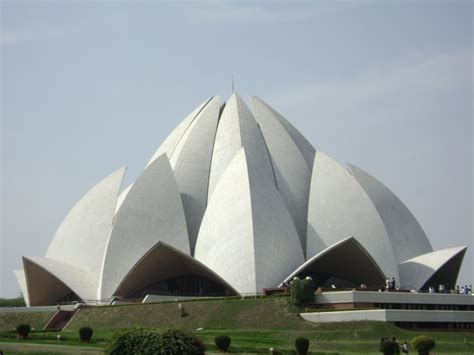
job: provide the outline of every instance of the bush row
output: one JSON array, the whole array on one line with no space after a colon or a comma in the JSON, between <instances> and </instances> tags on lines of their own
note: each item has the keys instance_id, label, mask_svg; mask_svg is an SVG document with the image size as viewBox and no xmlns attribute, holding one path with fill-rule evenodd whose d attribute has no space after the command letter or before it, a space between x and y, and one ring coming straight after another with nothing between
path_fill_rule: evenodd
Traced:
<instances>
[{"instance_id":1,"label":"bush row","mask_svg":"<svg viewBox=\"0 0 474 355\"><path fill-rule=\"evenodd\" d=\"M184 331L171 329L161 333L157 329L137 327L139 328L129 328L116 331L106 345L105 353L110 355L131 354L174 354L178 355L191 354L200 355L205 353L205 348L203 342L193 334ZM413 348L417 351L419 355L428 355L430 351L435 348L435 341L431 337L425 336L416 336L412 342ZM231 338L226 335L215 336L214 340L217 349L223 352L227 352L231 343ZM295 342L295 348L298 355L307 355L310 343L308 339L304 337L298 337ZM395 342L385 341L381 345L380 351L388 355L400 353ZM31 327L27 324L19 324L16 329L17 334L19 339L26 339L30 333ZM93 333L93 329L89 327L83 327L79 329L80 341L87 342L91 340Z\"/></svg>"}]
</instances>

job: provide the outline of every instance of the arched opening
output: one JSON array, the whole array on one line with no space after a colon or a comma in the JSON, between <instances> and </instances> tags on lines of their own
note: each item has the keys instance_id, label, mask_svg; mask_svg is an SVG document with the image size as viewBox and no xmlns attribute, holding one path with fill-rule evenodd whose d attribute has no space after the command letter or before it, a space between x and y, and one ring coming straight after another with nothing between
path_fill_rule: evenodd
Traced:
<instances>
[{"instance_id":1,"label":"arched opening","mask_svg":"<svg viewBox=\"0 0 474 355\"><path fill-rule=\"evenodd\" d=\"M148 294L178 295L195 296L215 296L236 295L237 293L231 286L215 273L192 257L164 243L159 242L146 254L136 264L116 289L113 295L123 298L141 298Z\"/></svg>"},{"instance_id":2,"label":"arched opening","mask_svg":"<svg viewBox=\"0 0 474 355\"><path fill-rule=\"evenodd\" d=\"M455 285L462 263L466 250L466 248L459 253L454 256L445 263L425 282L421 288L421 290L427 290L431 286L437 289L438 285L444 285L447 290L454 289L456 285Z\"/></svg>"},{"instance_id":3,"label":"arched opening","mask_svg":"<svg viewBox=\"0 0 474 355\"><path fill-rule=\"evenodd\" d=\"M384 285L385 276L374 260L354 237L349 237L341 241L330 246L307 261L286 278L284 282L289 282L296 276L303 278L311 275L317 287L335 285L339 288L350 288L357 287L364 284L370 287L378 287Z\"/></svg>"},{"instance_id":4,"label":"arched opening","mask_svg":"<svg viewBox=\"0 0 474 355\"><path fill-rule=\"evenodd\" d=\"M82 301L80 297L76 294L62 281L47 270L34 262L24 257L23 260L30 306L45 306L69 303L76 301Z\"/></svg>"}]
</instances>

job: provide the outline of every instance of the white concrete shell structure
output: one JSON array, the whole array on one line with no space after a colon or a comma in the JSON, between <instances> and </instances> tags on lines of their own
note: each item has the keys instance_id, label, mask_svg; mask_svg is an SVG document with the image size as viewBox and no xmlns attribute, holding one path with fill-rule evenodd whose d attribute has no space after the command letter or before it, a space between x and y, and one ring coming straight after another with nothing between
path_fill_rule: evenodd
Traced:
<instances>
[{"instance_id":1,"label":"white concrete shell structure","mask_svg":"<svg viewBox=\"0 0 474 355\"><path fill-rule=\"evenodd\" d=\"M271 285L276 285L285 277L288 270L292 270L304 261L303 253L298 241L298 235L290 214L273 184L267 178L265 167L248 159L245 148L241 148L227 168L216 187L203 220L195 254L195 258L215 271L241 294L254 294Z\"/></svg>"},{"instance_id":2,"label":"white concrete shell structure","mask_svg":"<svg viewBox=\"0 0 474 355\"><path fill-rule=\"evenodd\" d=\"M363 170L353 166L347 169L314 148L288 121L260 99L252 96L253 114L240 96L233 94L224 106L218 97L211 97L191 112L160 146L138 178L119 194L125 168L119 169L92 188L74 207L59 227L44 257L23 257L23 270L16 270L15 274L26 302L30 306L50 305L73 300L90 303L110 301L115 298L140 298L148 295L205 296L261 293L264 288L273 288L294 277L312 276L319 285L338 282L354 285L364 282L370 286L380 286L385 277L396 277L400 284L423 290L434 282L454 285L466 248L462 247L433 252L427 237L413 215L391 191Z\"/></svg>"}]
</instances>

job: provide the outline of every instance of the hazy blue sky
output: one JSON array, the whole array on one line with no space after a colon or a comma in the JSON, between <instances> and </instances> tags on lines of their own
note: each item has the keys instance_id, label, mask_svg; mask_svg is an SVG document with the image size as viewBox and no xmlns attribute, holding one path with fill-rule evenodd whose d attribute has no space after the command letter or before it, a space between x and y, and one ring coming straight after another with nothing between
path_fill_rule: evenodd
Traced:
<instances>
[{"instance_id":1,"label":"hazy blue sky","mask_svg":"<svg viewBox=\"0 0 474 355\"><path fill-rule=\"evenodd\" d=\"M471 1L312 1L262 2L190 1L186 2L90 1L65 1L1 1L1 150L1 270L0 297L18 296L19 292L12 270L21 267L21 255L42 256L59 224L77 200L93 185L120 166L129 166L125 186L137 176L165 137L188 113L209 96L218 94L227 99L231 91L231 76L235 77L237 91L246 99L250 93L259 96L290 120L316 148L344 163L351 162L373 174L395 192L416 216L436 249L462 245L469 245L459 283L472 283L473 267L473 7Z\"/></svg>"}]
</instances>

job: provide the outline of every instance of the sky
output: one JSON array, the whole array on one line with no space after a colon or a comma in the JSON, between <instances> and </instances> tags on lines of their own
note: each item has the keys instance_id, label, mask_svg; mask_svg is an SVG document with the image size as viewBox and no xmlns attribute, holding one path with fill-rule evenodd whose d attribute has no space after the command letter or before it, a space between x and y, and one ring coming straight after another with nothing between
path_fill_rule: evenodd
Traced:
<instances>
[{"instance_id":1,"label":"sky","mask_svg":"<svg viewBox=\"0 0 474 355\"><path fill-rule=\"evenodd\" d=\"M21 256L43 256L57 228L74 204L95 184L121 166L128 166L124 187L136 178L165 137L193 109L210 96L219 94L225 101L231 94L233 76L236 90L248 102L248 94L257 95L286 117L316 148L344 164L350 162L369 172L385 184L408 206L422 226L435 249L465 245L469 246L459 278L459 284L473 284L473 29L473 3L469 1L181 1L2 1L1 6L1 174L0 297L15 297L21 295L12 271L21 267Z\"/></svg>"}]
</instances>

